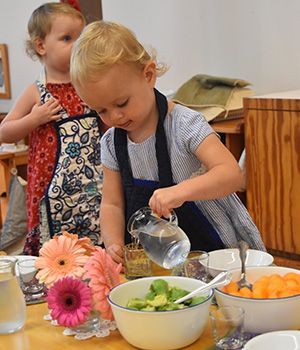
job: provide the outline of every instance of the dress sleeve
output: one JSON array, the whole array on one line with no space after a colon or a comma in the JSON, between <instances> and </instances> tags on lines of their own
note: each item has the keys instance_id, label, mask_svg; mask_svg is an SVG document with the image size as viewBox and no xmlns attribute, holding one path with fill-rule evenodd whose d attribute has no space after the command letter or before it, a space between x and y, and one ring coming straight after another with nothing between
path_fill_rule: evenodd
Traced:
<instances>
[{"instance_id":1,"label":"dress sleeve","mask_svg":"<svg viewBox=\"0 0 300 350\"><path fill-rule=\"evenodd\" d=\"M180 117L178 125L179 125L179 139L182 146L189 152L195 153L195 152L199 145L203 142L205 138L211 134L215 134L215 132L208 122L206 120L203 114L191 110Z\"/></svg>"},{"instance_id":2,"label":"dress sleeve","mask_svg":"<svg viewBox=\"0 0 300 350\"><path fill-rule=\"evenodd\" d=\"M102 137L101 140L101 161L104 166L112 170L119 171L118 161L117 161L114 144L114 128L109 128Z\"/></svg>"}]
</instances>

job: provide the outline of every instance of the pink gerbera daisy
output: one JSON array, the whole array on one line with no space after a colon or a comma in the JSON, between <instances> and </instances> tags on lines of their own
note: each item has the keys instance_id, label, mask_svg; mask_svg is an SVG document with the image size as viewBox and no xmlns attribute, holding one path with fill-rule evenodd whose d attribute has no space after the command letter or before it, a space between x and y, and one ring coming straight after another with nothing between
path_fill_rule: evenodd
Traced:
<instances>
[{"instance_id":1,"label":"pink gerbera daisy","mask_svg":"<svg viewBox=\"0 0 300 350\"><path fill-rule=\"evenodd\" d=\"M67 276L72 276L76 278L81 278L85 271L84 266L89 257L86 250L76 237L71 237L65 234L56 237L44 243L39 252L39 256L35 263L36 267L41 270L36 274L38 279L46 284L48 288L56 281L60 278Z\"/></svg>"},{"instance_id":2,"label":"pink gerbera daisy","mask_svg":"<svg viewBox=\"0 0 300 350\"><path fill-rule=\"evenodd\" d=\"M85 322L92 308L92 297L90 289L85 282L71 277L64 277L53 284L53 285L48 292L47 300L48 306L51 310L51 317L56 320L58 324L67 327L74 327Z\"/></svg>"},{"instance_id":3,"label":"pink gerbera daisy","mask_svg":"<svg viewBox=\"0 0 300 350\"><path fill-rule=\"evenodd\" d=\"M90 279L89 284L92 291L94 303L94 309L100 311L102 318L112 320L113 316L110 305L107 300L110 290L115 286L120 283L120 273L122 268L122 264L116 264L103 248L97 247L96 251L92 255L89 259L85 266L86 271L87 271L84 277Z\"/></svg>"}]
</instances>

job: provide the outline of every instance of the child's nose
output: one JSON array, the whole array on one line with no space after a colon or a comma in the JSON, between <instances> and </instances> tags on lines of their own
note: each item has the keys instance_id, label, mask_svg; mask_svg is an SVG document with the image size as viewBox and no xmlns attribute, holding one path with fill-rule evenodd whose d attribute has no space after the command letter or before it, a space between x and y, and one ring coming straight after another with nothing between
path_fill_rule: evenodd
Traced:
<instances>
[{"instance_id":1,"label":"child's nose","mask_svg":"<svg viewBox=\"0 0 300 350\"><path fill-rule=\"evenodd\" d=\"M118 110L113 110L111 113L111 120L114 122L112 123L119 124L121 120L122 120L124 116L122 112Z\"/></svg>"}]
</instances>

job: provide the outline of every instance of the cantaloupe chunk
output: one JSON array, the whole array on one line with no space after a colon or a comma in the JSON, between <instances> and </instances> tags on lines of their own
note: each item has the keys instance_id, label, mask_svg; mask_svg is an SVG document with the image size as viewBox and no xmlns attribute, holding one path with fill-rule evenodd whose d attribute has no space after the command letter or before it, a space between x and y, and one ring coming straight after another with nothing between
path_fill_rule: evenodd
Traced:
<instances>
[{"instance_id":1,"label":"cantaloupe chunk","mask_svg":"<svg viewBox=\"0 0 300 350\"><path fill-rule=\"evenodd\" d=\"M269 281L270 280L266 280L260 279L256 281L253 284L253 288L262 288L266 289L268 285Z\"/></svg>"},{"instance_id":2,"label":"cantaloupe chunk","mask_svg":"<svg viewBox=\"0 0 300 350\"><path fill-rule=\"evenodd\" d=\"M281 298L295 295L300 294L300 273L289 272L283 276L276 274L267 276L263 276L253 283L253 287L252 292L247 288L243 288L239 289L236 282L231 281L228 285L223 288L223 291L232 295L245 297L248 298Z\"/></svg>"},{"instance_id":3,"label":"cantaloupe chunk","mask_svg":"<svg viewBox=\"0 0 300 350\"><path fill-rule=\"evenodd\" d=\"M277 274L272 274L274 275L270 275L269 278L269 283L282 283L283 281L283 277L281 275Z\"/></svg>"},{"instance_id":4,"label":"cantaloupe chunk","mask_svg":"<svg viewBox=\"0 0 300 350\"><path fill-rule=\"evenodd\" d=\"M268 293L268 298L278 298L279 297L279 293L281 292L274 290L276 291L272 291Z\"/></svg>"},{"instance_id":5,"label":"cantaloupe chunk","mask_svg":"<svg viewBox=\"0 0 300 350\"><path fill-rule=\"evenodd\" d=\"M253 294L252 296L252 291L248 288L246 287L244 287L240 289L239 292L241 296L249 298L252 298Z\"/></svg>"},{"instance_id":6,"label":"cantaloupe chunk","mask_svg":"<svg viewBox=\"0 0 300 350\"><path fill-rule=\"evenodd\" d=\"M276 293L286 290L287 287L285 282L283 278L281 277L276 277L272 279L271 278L269 284L267 285L267 289L268 295L272 295L273 296L269 296L273 298Z\"/></svg>"},{"instance_id":7,"label":"cantaloupe chunk","mask_svg":"<svg viewBox=\"0 0 300 350\"><path fill-rule=\"evenodd\" d=\"M256 282L256 283L259 282L266 284L269 282L271 276L263 276L259 278Z\"/></svg>"},{"instance_id":8,"label":"cantaloupe chunk","mask_svg":"<svg viewBox=\"0 0 300 350\"><path fill-rule=\"evenodd\" d=\"M300 290L296 291L294 290L290 290L290 296L297 295L299 295L300 294Z\"/></svg>"},{"instance_id":9,"label":"cantaloupe chunk","mask_svg":"<svg viewBox=\"0 0 300 350\"><path fill-rule=\"evenodd\" d=\"M300 276L300 274L294 273L295 272L290 272L286 274L282 277L285 279L293 279L298 280Z\"/></svg>"},{"instance_id":10,"label":"cantaloupe chunk","mask_svg":"<svg viewBox=\"0 0 300 350\"><path fill-rule=\"evenodd\" d=\"M295 291L299 291L300 293L300 285L296 279L285 279L285 283L288 289Z\"/></svg>"},{"instance_id":11,"label":"cantaloupe chunk","mask_svg":"<svg viewBox=\"0 0 300 350\"><path fill-rule=\"evenodd\" d=\"M286 291L279 293L279 297L289 297L294 295L298 295L300 294L300 290L298 291L287 289Z\"/></svg>"},{"instance_id":12,"label":"cantaloupe chunk","mask_svg":"<svg viewBox=\"0 0 300 350\"><path fill-rule=\"evenodd\" d=\"M268 295L267 291L266 286L262 285L263 284L259 285L255 285L254 283L253 288L253 298L260 298L258 299L267 298L268 296Z\"/></svg>"},{"instance_id":13,"label":"cantaloupe chunk","mask_svg":"<svg viewBox=\"0 0 300 350\"><path fill-rule=\"evenodd\" d=\"M224 291L230 294L233 292L235 292L239 290L239 288L236 282L232 281L229 284L224 287Z\"/></svg>"}]
</instances>

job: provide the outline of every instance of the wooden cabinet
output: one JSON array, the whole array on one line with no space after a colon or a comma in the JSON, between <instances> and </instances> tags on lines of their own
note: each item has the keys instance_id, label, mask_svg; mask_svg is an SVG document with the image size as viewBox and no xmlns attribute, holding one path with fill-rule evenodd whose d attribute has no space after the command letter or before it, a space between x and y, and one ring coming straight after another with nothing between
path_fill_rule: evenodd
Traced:
<instances>
[{"instance_id":1,"label":"wooden cabinet","mask_svg":"<svg viewBox=\"0 0 300 350\"><path fill-rule=\"evenodd\" d=\"M248 98L244 99L246 161L247 173L247 207L254 221L260 230L265 244L268 249L286 253L291 256L296 255L300 259L300 90Z\"/></svg>"}]
</instances>

